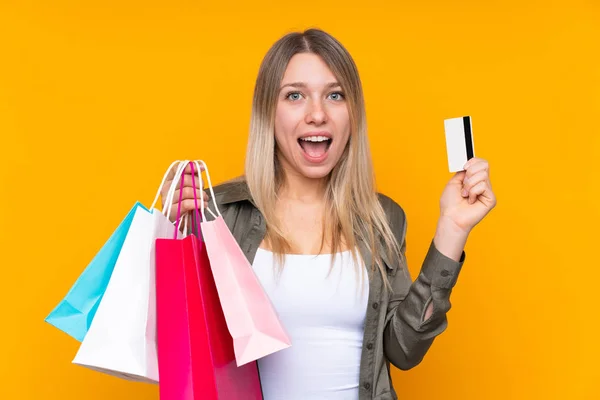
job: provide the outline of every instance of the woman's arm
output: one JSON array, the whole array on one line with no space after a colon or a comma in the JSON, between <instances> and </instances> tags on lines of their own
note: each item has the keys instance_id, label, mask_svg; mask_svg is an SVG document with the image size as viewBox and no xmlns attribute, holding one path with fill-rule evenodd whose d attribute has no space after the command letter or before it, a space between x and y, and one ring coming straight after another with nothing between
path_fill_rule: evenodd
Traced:
<instances>
[{"instance_id":1,"label":"woman's arm","mask_svg":"<svg viewBox=\"0 0 600 400\"><path fill-rule=\"evenodd\" d=\"M434 242L435 246L439 252L451 259L458 262L460 261L469 234L460 231L452 222L441 219L438 221L436 233L434 237ZM430 303L425 313L425 320L429 319L433 312L433 303Z\"/></svg>"},{"instance_id":2,"label":"woman's arm","mask_svg":"<svg viewBox=\"0 0 600 400\"><path fill-rule=\"evenodd\" d=\"M440 219L434 238L431 243L420 272L416 280L412 282L409 272L402 264L391 281L392 291L388 307L384 332L384 351L387 358L392 364L403 370L407 370L419 364L430 347L435 337L447 328L447 314L451 306L449 298L465 259L464 246L468 236L458 231L445 220ZM401 252L405 257L406 249L406 217L401 207L394 203L397 210L391 213L390 223L401 246Z\"/></svg>"}]
</instances>

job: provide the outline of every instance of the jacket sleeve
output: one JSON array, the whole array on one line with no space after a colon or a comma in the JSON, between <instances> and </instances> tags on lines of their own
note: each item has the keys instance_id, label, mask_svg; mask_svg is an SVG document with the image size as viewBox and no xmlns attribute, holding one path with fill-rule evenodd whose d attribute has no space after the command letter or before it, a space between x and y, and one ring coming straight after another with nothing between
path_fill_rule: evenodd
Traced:
<instances>
[{"instance_id":1,"label":"jacket sleeve","mask_svg":"<svg viewBox=\"0 0 600 400\"><path fill-rule=\"evenodd\" d=\"M447 326L447 312L451 309L450 296L465 259L464 250L458 263L437 250L432 239L418 276L413 283L405 262L398 263L397 268L390 281L392 287L386 316L383 339L385 356L393 365L402 370L407 370L419 364L430 347L435 337L443 332ZM406 249L406 216L401 207L392 201L391 211L388 212L390 223L398 241L404 260ZM424 320L425 311L431 302L433 303L433 313L428 319Z\"/></svg>"}]
</instances>

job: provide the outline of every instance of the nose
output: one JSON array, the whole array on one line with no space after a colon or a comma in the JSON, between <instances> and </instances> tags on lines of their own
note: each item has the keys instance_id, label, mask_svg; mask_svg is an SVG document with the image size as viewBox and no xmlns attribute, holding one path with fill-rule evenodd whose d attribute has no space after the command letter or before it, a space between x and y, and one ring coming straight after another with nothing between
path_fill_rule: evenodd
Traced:
<instances>
[{"instance_id":1,"label":"nose","mask_svg":"<svg viewBox=\"0 0 600 400\"><path fill-rule=\"evenodd\" d=\"M305 117L305 121L307 124L311 124L319 125L324 124L327 120L327 114L325 109L321 101L312 99L308 102L307 111Z\"/></svg>"}]
</instances>

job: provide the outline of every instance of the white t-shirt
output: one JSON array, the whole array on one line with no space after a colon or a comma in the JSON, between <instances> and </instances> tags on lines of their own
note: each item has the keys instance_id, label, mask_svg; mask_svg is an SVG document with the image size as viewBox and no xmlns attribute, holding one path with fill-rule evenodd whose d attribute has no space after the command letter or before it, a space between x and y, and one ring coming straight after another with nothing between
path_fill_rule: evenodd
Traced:
<instances>
[{"instance_id":1,"label":"white t-shirt","mask_svg":"<svg viewBox=\"0 0 600 400\"><path fill-rule=\"evenodd\" d=\"M369 288L367 272L362 264L362 286L358 286L361 278L360 270L355 267L350 250L338 253L330 276L331 255L287 255L283 271L277 281L273 252L259 248L253 263L253 268L275 308L291 339L291 347L258 360L258 367L265 400L358 399L360 363Z\"/></svg>"}]
</instances>

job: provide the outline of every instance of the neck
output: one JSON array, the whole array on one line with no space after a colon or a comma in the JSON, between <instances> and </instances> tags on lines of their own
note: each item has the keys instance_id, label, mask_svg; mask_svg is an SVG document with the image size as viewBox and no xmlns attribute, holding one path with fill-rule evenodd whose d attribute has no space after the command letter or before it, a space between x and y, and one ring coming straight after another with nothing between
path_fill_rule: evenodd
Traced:
<instances>
[{"instance_id":1,"label":"neck","mask_svg":"<svg viewBox=\"0 0 600 400\"><path fill-rule=\"evenodd\" d=\"M284 170L284 181L279 193L279 198L298 201L305 203L322 203L324 199L326 187L326 178L315 179L303 176L294 171Z\"/></svg>"}]
</instances>

